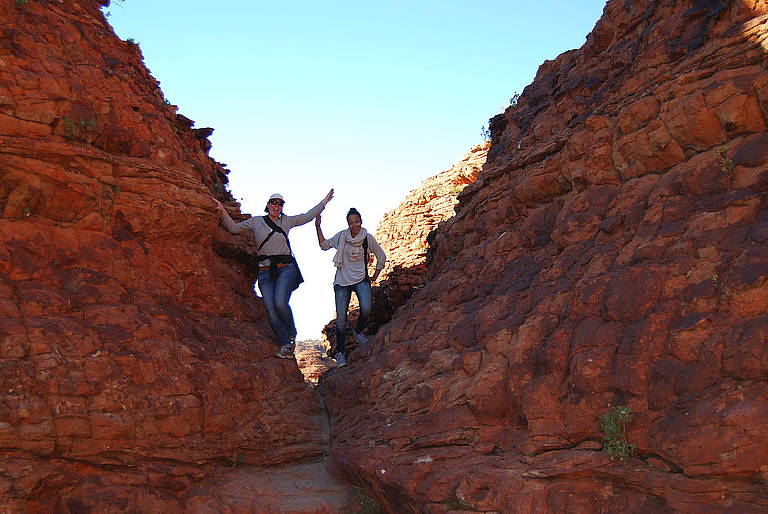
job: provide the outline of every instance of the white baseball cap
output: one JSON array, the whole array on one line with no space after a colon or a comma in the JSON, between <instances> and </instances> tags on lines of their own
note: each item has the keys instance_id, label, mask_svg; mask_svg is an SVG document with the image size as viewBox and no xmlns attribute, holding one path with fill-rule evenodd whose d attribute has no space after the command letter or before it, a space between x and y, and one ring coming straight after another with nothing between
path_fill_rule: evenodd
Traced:
<instances>
[{"instance_id":1,"label":"white baseball cap","mask_svg":"<svg viewBox=\"0 0 768 514\"><path fill-rule=\"evenodd\" d=\"M282 195L278 193L275 193L270 196L268 201L270 201L274 199L278 199L284 202L286 202L285 201Z\"/></svg>"}]
</instances>

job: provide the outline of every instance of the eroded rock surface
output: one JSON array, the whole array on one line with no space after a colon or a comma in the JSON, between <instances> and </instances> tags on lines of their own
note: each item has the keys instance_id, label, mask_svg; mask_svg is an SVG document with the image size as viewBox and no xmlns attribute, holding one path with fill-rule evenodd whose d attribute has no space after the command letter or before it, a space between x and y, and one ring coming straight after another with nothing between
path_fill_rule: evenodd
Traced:
<instances>
[{"instance_id":1,"label":"eroded rock surface","mask_svg":"<svg viewBox=\"0 0 768 514\"><path fill-rule=\"evenodd\" d=\"M306 388L295 362L272 358L275 348L260 302L252 291L253 244L244 237L232 237L219 228L212 195L227 201L225 168L208 157L210 129L197 129L165 101L157 83L142 64L139 46L119 40L105 21L97 2L38 1L0 4L0 260L0 511L108 511L119 506L150 512L183 508L192 488L203 498L202 487L233 465L254 479L248 470L322 459L326 434L315 395ZM208 491L221 500L224 491Z\"/></svg>"},{"instance_id":2,"label":"eroded rock surface","mask_svg":"<svg viewBox=\"0 0 768 514\"><path fill-rule=\"evenodd\" d=\"M375 333L382 324L389 321L396 310L407 302L413 293L422 287L426 280L426 264L430 233L442 222L453 216L458 194L469 184L475 181L486 160L490 143L486 142L473 147L450 168L428 179L412 192L394 209L385 214L376 231L376 238L386 253L388 260L374 291L375 312L372 317L371 333Z\"/></svg>"},{"instance_id":3,"label":"eroded rock surface","mask_svg":"<svg viewBox=\"0 0 768 514\"><path fill-rule=\"evenodd\" d=\"M565 512L768 512L768 209L768 135L765 130L768 107L768 4L764 1L611 1L583 47L544 63L516 105L492 120L493 139L485 169L460 195L456 216L441 224L432 247L428 281L378 334L370 347L356 351L350 365L330 372L320 381L333 421L333 463L348 480L372 489L391 512L444 512L457 509L524 513ZM636 454L626 462L611 461L604 451L598 417L620 404L636 413L626 432Z\"/></svg>"}]
</instances>

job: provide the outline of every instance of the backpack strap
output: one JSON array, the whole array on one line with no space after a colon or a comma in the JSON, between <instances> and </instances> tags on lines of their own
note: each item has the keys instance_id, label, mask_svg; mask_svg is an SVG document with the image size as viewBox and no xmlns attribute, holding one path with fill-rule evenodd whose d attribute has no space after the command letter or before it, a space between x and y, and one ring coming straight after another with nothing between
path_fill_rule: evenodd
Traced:
<instances>
[{"instance_id":1,"label":"backpack strap","mask_svg":"<svg viewBox=\"0 0 768 514\"><path fill-rule=\"evenodd\" d=\"M362 247L364 251L364 256L365 260L364 262L365 272L365 276L366 280L369 280L368 269L369 260L368 247L368 235L367 233L362 244Z\"/></svg>"},{"instance_id":2,"label":"backpack strap","mask_svg":"<svg viewBox=\"0 0 768 514\"><path fill-rule=\"evenodd\" d=\"M267 242L276 232L273 229L267 236L258 247L258 251L260 252L262 248Z\"/></svg>"},{"instance_id":3,"label":"backpack strap","mask_svg":"<svg viewBox=\"0 0 768 514\"><path fill-rule=\"evenodd\" d=\"M285 231L271 220L268 215L264 215L263 218L265 222L272 230L260 245L259 244L258 250L262 250L261 249L271 237L273 235L276 233L282 234L285 238L289 251L292 256L292 251L289 239Z\"/></svg>"},{"instance_id":4,"label":"backpack strap","mask_svg":"<svg viewBox=\"0 0 768 514\"><path fill-rule=\"evenodd\" d=\"M295 264L297 269L297 280L292 290L295 290L304 280L300 270L298 268L298 263L293 255L289 239L285 231L270 219L267 214L262 217L265 222L272 230L265 239L259 246L259 251L270 238L270 237L276 233L280 233L285 237L286 243L289 249L290 256L280 255L260 255L258 259L260 262L267 259L270 259L270 274L273 280L275 280L277 273L277 263L284 263L291 262Z\"/></svg>"}]
</instances>

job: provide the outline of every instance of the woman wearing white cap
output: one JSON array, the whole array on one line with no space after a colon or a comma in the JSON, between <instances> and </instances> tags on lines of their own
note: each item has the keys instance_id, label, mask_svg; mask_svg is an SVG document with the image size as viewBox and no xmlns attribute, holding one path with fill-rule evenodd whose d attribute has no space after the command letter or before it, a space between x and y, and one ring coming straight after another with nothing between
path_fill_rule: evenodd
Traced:
<instances>
[{"instance_id":1,"label":"woman wearing white cap","mask_svg":"<svg viewBox=\"0 0 768 514\"><path fill-rule=\"evenodd\" d=\"M322 201L306 213L290 216L283 214L284 198L279 194L271 195L265 208L267 215L262 217L256 216L239 223L235 223L222 205L218 203L222 224L231 234L252 231L259 253L258 283L267 312L268 320L280 347L277 356L281 358L292 358L297 332L289 302L291 294L303 280L293 256L287 234L291 228L305 224L318 216L333 197L334 192L332 188Z\"/></svg>"}]
</instances>

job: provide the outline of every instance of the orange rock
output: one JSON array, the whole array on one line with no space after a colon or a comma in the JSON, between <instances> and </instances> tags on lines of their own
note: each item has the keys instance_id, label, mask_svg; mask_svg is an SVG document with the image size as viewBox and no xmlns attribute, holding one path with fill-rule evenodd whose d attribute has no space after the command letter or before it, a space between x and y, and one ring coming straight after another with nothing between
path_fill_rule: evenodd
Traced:
<instances>
[{"instance_id":1,"label":"orange rock","mask_svg":"<svg viewBox=\"0 0 768 514\"><path fill-rule=\"evenodd\" d=\"M425 268L417 261L397 271L419 287L378 331L373 344L353 356L351 365L324 376L319 383L332 419L334 461L343 478L371 489L391 512L441 511L439 505L474 511L537 513L767 511L763 482L768 444L765 376L768 371L768 255L766 93L766 48L768 5L764 2L611 2L583 47L544 63L515 106L491 120L492 141L484 168L459 196L456 215L442 222L430 238L429 259ZM601 449L605 437L598 418L619 404L635 412L625 431L636 452L627 462L613 462ZM408 248L420 237L394 231L400 248Z\"/></svg>"},{"instance_id":2,"label":"orange rock","mask_svg":"<svg viewBox=\"0 0 768 514\"><path fill-rule=\"evenodd\" d=\"M268 481L269 467L321 459L325 445L324 425L315 396L306 386L295 363L273 358L275 346L259 299L253 294L255 247L247 237L229 235L220 227L213 197L234 206L226 187L228 170L208 156L210 129L199 129L165 103L157 82L143 65L137 46L118 40L95 2L25 2L23 7L10 2L0 6L5 33L0 83L0 385L1 510L42 512L92 510L178 511L188 506L180 497L194 487L223 508L244 508L237 492L212 491L199 484L223 473L223 463L261 470L240 481L257 490ZM334 482L333 500L307 499L300 507L308 512L331 512L344 505L347 487ZM261 500L254 493L250 507L271 510L287 509L279 496ZM321 481L330 481L321 463L313 469ZM285 494L302 496L291 481Z\"/></svg>"}]
</instances>

